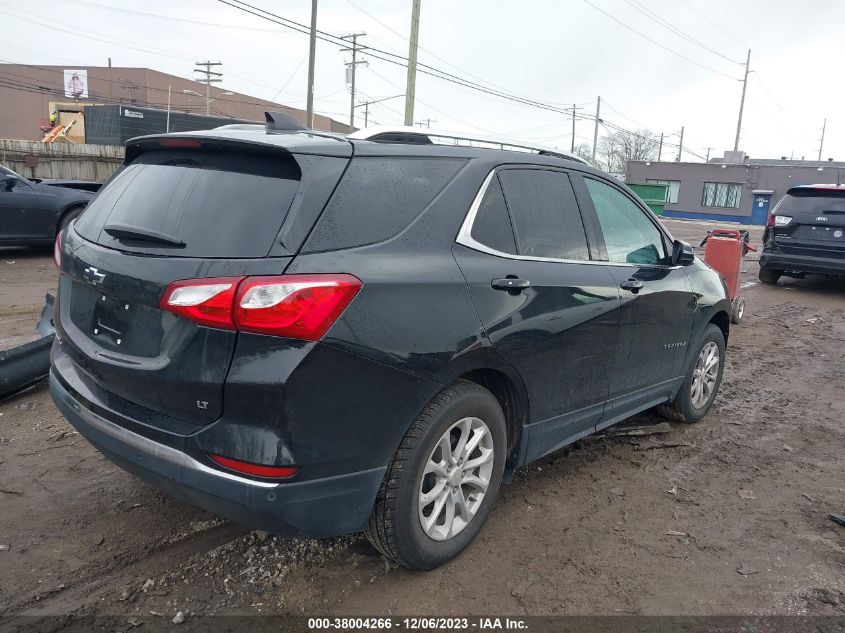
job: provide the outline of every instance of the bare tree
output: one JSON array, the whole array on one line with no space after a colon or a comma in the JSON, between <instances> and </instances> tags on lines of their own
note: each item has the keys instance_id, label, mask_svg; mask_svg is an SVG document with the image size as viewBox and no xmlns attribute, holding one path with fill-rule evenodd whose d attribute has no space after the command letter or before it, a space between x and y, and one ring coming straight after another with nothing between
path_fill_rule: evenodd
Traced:
<instances>
[{"instance_id":1,"label":"bare tree","mask_svg":"<svg viewBox=\"0 0 845 633\"><path fill-rule=\"evenodd\" d=\"M597 167L601 167L598 160L593 161L592 154L592 146L585 143L583 143L575 146L574 153L575 155L583 159L590 164Z\"/></svg>"},{"instance_id":2,"label":"bare tree","mask_svg":"<svg viewBox=\"0 0 845 633\"><path fill-rule=\"evenodd\" d=\"M632 160L656 160L659 140L652 132L645 130L634 132L620 130L611 133L601 139L599 147L602 158L602 167L606 167L607 171L613 173L626 173L627 163Z\"/></svg>"}]
</instances>

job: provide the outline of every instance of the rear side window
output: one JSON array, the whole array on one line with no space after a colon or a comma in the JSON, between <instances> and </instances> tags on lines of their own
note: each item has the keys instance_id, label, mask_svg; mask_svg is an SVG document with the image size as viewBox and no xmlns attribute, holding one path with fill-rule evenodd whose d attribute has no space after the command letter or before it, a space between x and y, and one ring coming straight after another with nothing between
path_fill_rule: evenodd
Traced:
<instances>
[{"instance_id":1,"label":"rear side window","mask_svg":"<svg viewBox=\"0 0 845 633\"><path fill-rule=\"evenodd\" d=\"M518 253L525 256L561 259L588 260L589 254L583 223L569 179L565 173L538 169L504 169L499 174L515 232Z\"/></svg>"},{"instance_id":2,"label":"rear side window","mask_svg":"<svg viewBox=\"0 0 845 633\"><path fill-rule=\"evenodd\" d=\"M498 177L494 175L490 182L479 207L471 231L471 237L481 244L502 253L513 254L517 253L514 235L503 193Z\"/></svg>"},{"instance_id":3,"label":"rear side window","mask_svg":"<svg viewBox=\"0 0 845 633\"><path fill-rule=\"evenodd\" d=\"M349 248L383 241L396 235L407 226L425 209L467 162L461 159L425 158L357 158L352 160L338 187L320 218L304 248L308 252Z\"/></svg>"},{"instance_id":4,"label":"rear side window","mask_svg":"<svg viewBox=\"0 0 845 633\"><path fill-rule=\"evenodd\" d=\"M292 157L190 150L163 150L143 153L107 183L90 204L77 223L76 230L88 240L122 250L190 257L226 258L253 258L267 255L296 194L300 180L300 170ZM174 247L152 241L116 238L104 230L113 225L127 226L168 236L184 243L184 247Z\"/></svg>"}]
</instances>

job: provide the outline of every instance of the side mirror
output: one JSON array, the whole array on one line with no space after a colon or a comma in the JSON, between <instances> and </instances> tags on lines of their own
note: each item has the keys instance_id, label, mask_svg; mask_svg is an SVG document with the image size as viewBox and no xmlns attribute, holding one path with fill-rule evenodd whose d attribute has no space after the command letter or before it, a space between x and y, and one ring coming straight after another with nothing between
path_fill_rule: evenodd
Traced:
<instances>
[{"instance_id":1,"label":"side mirror","mask_svg":"<svg viewBox=\"0 0 845 633\"><path fill-rule=\"evenodd\" d=\"M0 179L0 184L2 184L2 190L7 191L11 191L19 181L15 176L7 175L1 181Z\"/></svg>"},{"instance_id":2,"label":"side mirror","mask_svg":"<svg viewBox=\"0 0 845 633\"><path fill-rule=\"evenodd\" d=\"M690 265L694 262L695 258L693 247L688 243L676 239L673 244L672 255L672 265L676 265L685 266Z\"/></svg>"}]
</instances>

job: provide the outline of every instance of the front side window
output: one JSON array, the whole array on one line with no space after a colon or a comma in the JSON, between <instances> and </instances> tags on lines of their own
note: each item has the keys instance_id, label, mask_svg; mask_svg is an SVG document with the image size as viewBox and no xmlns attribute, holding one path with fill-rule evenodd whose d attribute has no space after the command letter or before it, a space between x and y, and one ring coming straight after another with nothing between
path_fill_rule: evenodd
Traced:
<instances>
[{"instance_id":1,"label":"front side window","mask_svg":"<svg viewBox=\"0 0 845 633\"><path fill-rule=\"evenodd\" d=\"M629 198L612 186L590 178L585 178L585 182L594 206L604 238L609 261L620 263L647 264L664 264L666 256L662 234L641 209Z\"/></svg>"},{"instance_id":2,"label":"front side window","mask_svg":"<svg viewBox=\"0 0 845 633\"><path fill-rule=\"evenodd\" d=\"M512 222L519 254L530 257L578 260L589 260L589 253L583 223L568 176L561 172L538 169L504 169L499 175Z\"/></svg>"},{"instance_id":3,"label":"front side window","mask_svg":"<svg viewBox=\"0 0 845 633\"><path fill-rule=\"evenodd\" d=\"M742 183L725 183L705 182L703 188L701 205L707 207L739 208L742 191Z\"/></svg>"},{"instance_id":4,"label":"front side window","mask_svg":"<svg viewBox=\"0 0 845 633\"><path fill-rule=\"evenodd\" d=\"M675 204L678 202L678 198L681 182L674 180L646 179L646 184L653 184L664 185L667 187L665 197L665 203L670 204Z\"/></svg>"}]
</instances>

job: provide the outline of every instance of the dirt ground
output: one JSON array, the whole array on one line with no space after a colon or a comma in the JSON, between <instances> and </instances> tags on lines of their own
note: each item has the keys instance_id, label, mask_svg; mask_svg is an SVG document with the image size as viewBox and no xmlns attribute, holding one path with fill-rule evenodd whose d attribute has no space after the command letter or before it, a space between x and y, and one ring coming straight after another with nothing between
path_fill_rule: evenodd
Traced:
<instances>
[{"instance_id":1,"label":"dirt ground","mask_svg":"<svg viewBox=\"0 0 845 633\"><path fill-rule=\"evenodd\" d=\"M83 440L55 409L43 383L0 404L0 615L98 614L112 616L130 628L156 616L260 613L344 615L454 614L845 615L845 530L827 517L845 509L845 283L817 278L783 280L777 287L756 284L756 255L750 254L745 265L746 321L732 330L724 385L709 416L696 426L672 423L667 434L591 438L521 470L503 491L483 532L464 554L438 570L419 574L389 565L358 535L323 542L278 538L242 528L165 496L115 467ZM56 286L50 250L0 250L0 346L30 335L42 306L44 292ZM667 220L674 235L698 244L708 224ZM662 420L644 413L630 424L656 424Z\"/></svg>"}]
</instances>

